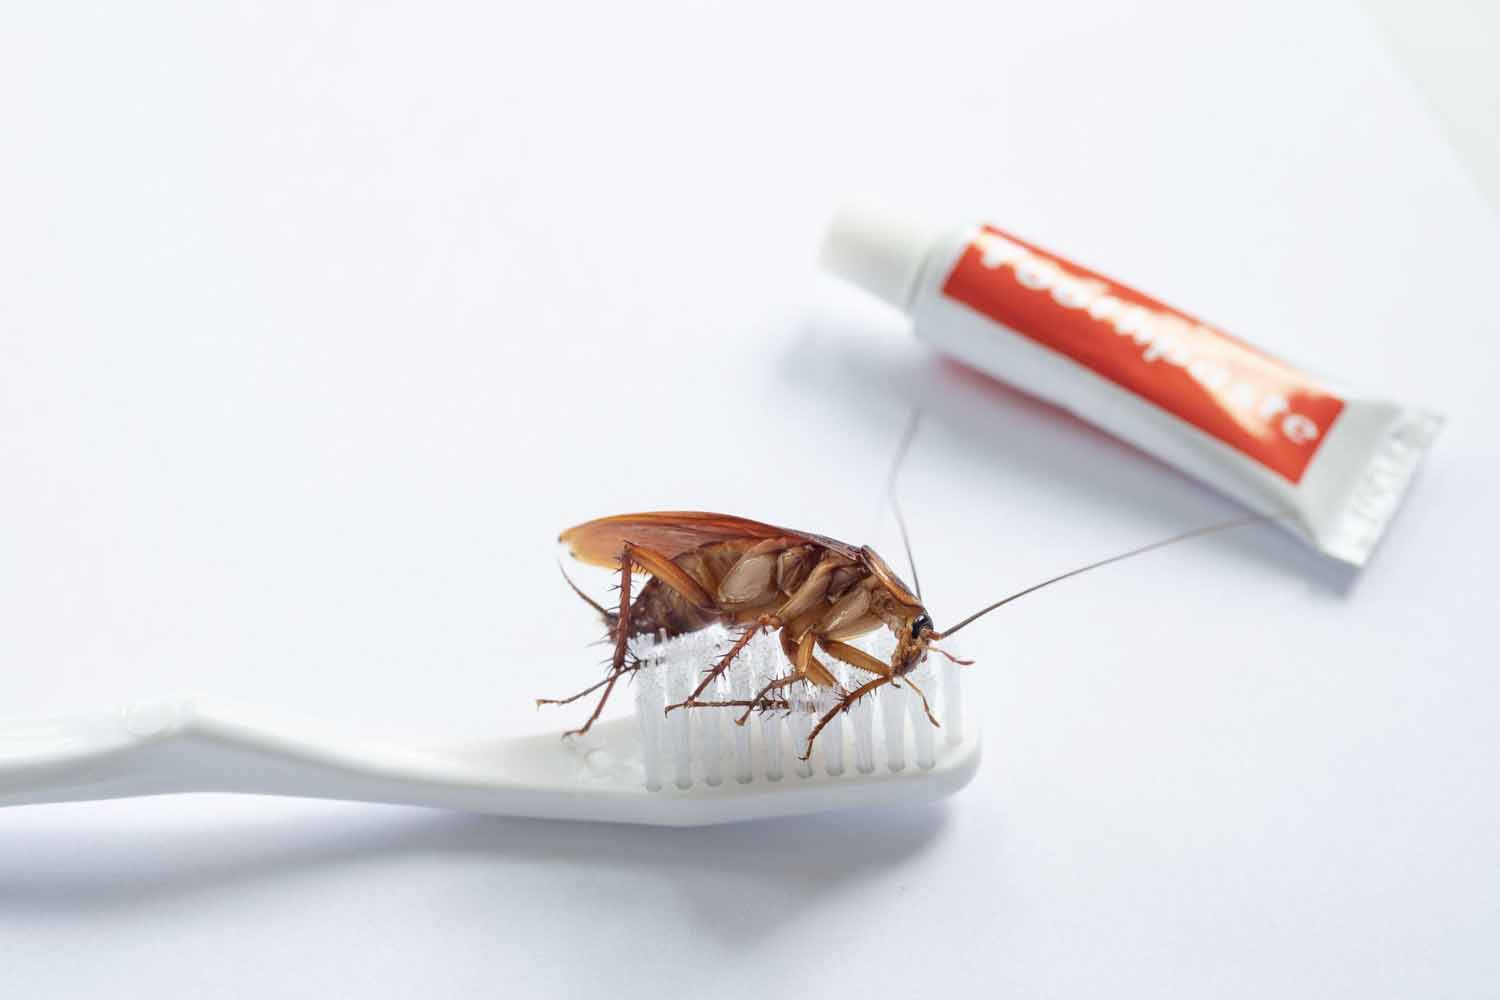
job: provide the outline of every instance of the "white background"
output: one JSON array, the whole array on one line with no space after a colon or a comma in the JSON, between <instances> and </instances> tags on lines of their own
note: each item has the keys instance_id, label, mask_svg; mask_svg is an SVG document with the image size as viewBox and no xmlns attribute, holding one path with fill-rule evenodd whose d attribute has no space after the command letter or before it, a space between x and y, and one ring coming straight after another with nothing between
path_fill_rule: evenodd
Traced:
<instances>
[{"instance_id":1,"label":"white background","mask_svg":"<svg viewBox=\"0 0 1500 1000\"><path fill-rule=\"evenodd\" d=\"M814 274L820 226L842 196L864 190L943 220L986 217L1359 388L1441 408L1451 419L1375 563L1355 580L1268 528L1172 549L1041 592L966 633L971 696L984 710L988 756L974 785L941 806L685 832L511 821L403 809L213 796L19 809L0 814L0 995L197 997L589 994L1334 997L1493 996L1500 987L1500 728L1494 664L1497 389L1494 219L1358 9L1333 5L740 5L315 5L30 5L8 12L0 52L0 712L16 718L102 710L143 696L200 690L395 732L474 736L576 725L577 713L537 714L532 697L569 692L596 677L598 625L556 577L553 536L596 514L667 507L719 509L897 549L879 487L911 405L930 414L901 479L924 583L939 626L1049 573L1230 514L1233 506L1096 431L932 358L893 315Z\"/></svg>"}]
</instances>

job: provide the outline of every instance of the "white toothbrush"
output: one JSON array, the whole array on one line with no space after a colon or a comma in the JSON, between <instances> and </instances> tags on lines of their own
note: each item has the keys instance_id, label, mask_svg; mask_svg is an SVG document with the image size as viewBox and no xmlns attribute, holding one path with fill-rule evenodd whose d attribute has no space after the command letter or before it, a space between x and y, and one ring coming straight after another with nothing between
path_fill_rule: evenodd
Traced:
<instances>
[{"instance_id":1,"label":"white toothbrush","mask_svg":"<svg viewBox=\"0 0 1500 1000\"><path fill-rule=\"evenodd\" d=\"M636 716L597 724L585 736L563 739L549 735L430 747L406 745L341 732L335 727L212 698L187 698L139 704L107 716L0 725L0 806L192 792L234 792L415 805L501 815L688 826L939 799L960 789L976 772L980 754L977 727L964 716L957 666L925 664L914 674L943 724L935 730L909 687L886 687L823 730L807 763L798 759L814 720L832 702L824 699L734 725L735 708L696 708L664 715L663 706L684 696L727 634L718 627L634 650L645 663L635 676ZM763 636L745 649L746 668L720 690L724 700L747 696L750 684L784 665L778 644ZM879 656L882 636L872 636L867 650Z\"/></svg>"}]
</instances>

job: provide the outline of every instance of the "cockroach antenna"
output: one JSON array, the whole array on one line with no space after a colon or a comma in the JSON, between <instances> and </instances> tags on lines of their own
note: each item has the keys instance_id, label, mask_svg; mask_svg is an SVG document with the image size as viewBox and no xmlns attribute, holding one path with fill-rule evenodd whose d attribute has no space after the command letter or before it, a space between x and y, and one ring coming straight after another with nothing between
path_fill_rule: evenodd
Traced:
<instances>
[{"instance_id":1,"label":"cockroach antenna","mask_svg":"<svg viewBox=\"0 0 1500 1000\"><path fill-rule=\"evenodd\" d=\"M920 582L909 538L909 532L897 495L897 484L900 471L920 424L922 413L921 409L914 409L897 449L886 484L886 496L890 505L898 527L912 577L913 588L918 598L922 597Z\"/></svg>"},{"instance_id":2,"label":"cockroach antenna","mask_svg":"<svg viewBox=\"0 0 1500 1000\"><path fill-rule=\"evenodd\" d=\"M933 635L934 640L944 639L991 612L1010 603L1061 581L1119 562L1179 543L1235 528L1271 521L1290 516L1290 514L1252 514L1187 531L1071 570L1030 586L1008 596L972 614L955 625Z\"/></svg>"},{"instance_id":3,"label":"cockroach antenna","mask_svg":"<svg viewBox=\"0 0 1500 1000\"><path fill-rule=\"evenodd\" d=\"M1082 566L1030 586L976 612L943 632L935 632L931 638L938 640L952 635L972 622L1005 605L1058 582L1162 548L1225 530L1292 516L1288 513L1276 514L1253 514L1195 529ZM898 527L912 577L913 588L918 598L923 597L906 522L899 502L897 489L900 472L921 423L922 410L914 409L901 438L886 481L885 493ZM933 647L936 651L960 664L969 665L974 661L959 660L943 650Z\"/></svg>"}]
</instances>

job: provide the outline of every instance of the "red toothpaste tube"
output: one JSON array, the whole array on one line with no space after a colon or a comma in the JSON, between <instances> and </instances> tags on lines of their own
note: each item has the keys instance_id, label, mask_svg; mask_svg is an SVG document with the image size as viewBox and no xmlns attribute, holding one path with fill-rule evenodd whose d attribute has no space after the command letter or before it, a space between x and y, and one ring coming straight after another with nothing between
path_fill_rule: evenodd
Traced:
<instances>
[{"instance_id":1,"label":"red toothpaste tube","mask_svg":"<svg viewBox=\"0 0 1500 1000\"><path fill-rule=\"evenodd\" d=\"M1280 360L1205 322L992 225L937 229L871 204L857 203L840 210L829 227L821 258L825 268L908 313L918 336L956 359L1074 413L1261 512L1271 514L1323 553L1356 566L1364 565L1399 505L1422 456L1443 422L1432 412L1358 394Z\"/></svg>"}]
</instances>

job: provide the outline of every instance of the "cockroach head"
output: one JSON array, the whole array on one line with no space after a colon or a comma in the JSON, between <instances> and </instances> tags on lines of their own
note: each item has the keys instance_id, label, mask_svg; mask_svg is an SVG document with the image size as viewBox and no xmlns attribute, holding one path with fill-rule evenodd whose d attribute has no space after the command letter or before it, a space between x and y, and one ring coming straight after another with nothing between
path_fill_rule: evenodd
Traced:
<instances>
[{"instance_id":1,"label":"cockroach head","mask_svg":"<svg viewBox=\"0 0 1500 1000\"><path fill-rule=\"evenodd\" d=\"M897 630L897 644L892 663L896 676L903 676L913 670L925 660L930 642L936 637L931 617L925 611L920 609L904 628Z\"/></svg>"}]
</instances>

